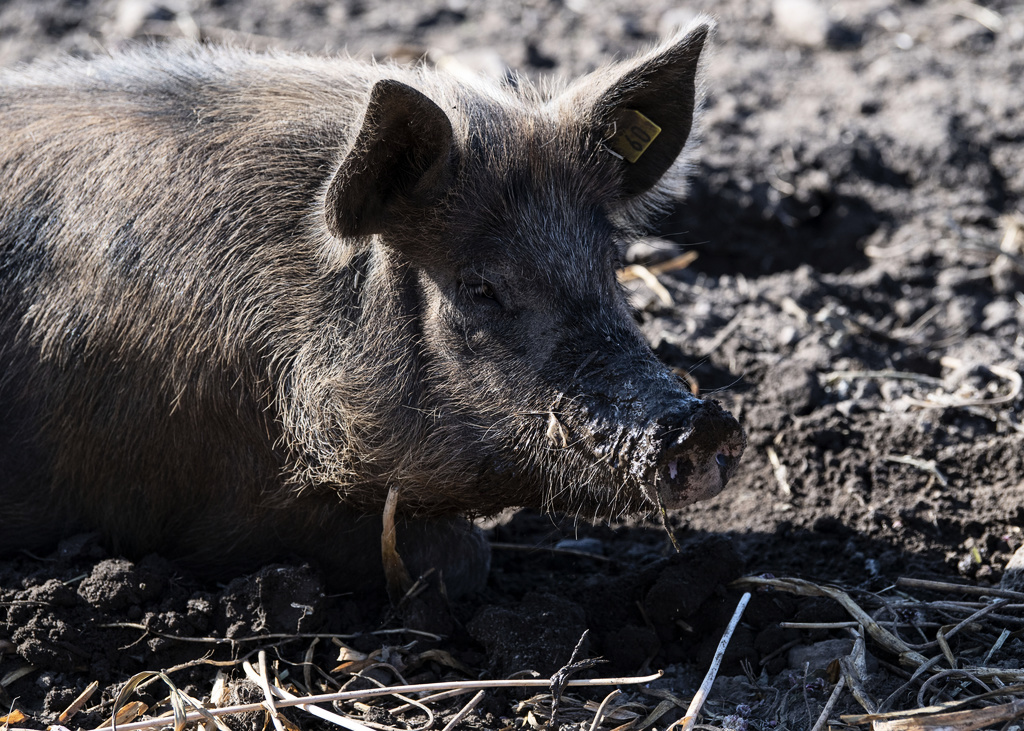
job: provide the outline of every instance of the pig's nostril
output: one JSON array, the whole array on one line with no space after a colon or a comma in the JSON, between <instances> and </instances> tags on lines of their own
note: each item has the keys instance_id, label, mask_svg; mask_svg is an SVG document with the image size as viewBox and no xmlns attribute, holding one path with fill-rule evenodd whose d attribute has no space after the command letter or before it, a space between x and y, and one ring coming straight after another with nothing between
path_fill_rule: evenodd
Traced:
<instances>
[{"instance_id":1,"label":"pig's nostril","mask_svg":"<svg viewBox=\"0 0 1024 731\"><path fill-rule=\"evenodd\" d=\"M716 456L716 461L719 466L724 467L728 464L728 459L724 453L719 452Z\"/></svg>"},{"instance_id":2,"label":"pig's nostril","mask_svg":"<svg viewBox=\"0 0 1024 731\"><path fill-rule=\"evenodd\" d=\"M668 464L669 476L671 480L675 480L678 473L678 460L673 458Z\"/></svg>"}]
</instances>

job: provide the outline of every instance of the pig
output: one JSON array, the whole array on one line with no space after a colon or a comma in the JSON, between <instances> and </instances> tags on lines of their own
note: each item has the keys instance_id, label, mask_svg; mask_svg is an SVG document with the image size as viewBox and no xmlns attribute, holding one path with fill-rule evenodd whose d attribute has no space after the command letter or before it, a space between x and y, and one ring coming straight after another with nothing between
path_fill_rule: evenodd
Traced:
<instances>
[{"instance_id":1,"label":"pig","mask_svg":"<svg viewBox=\"0 0 1024 731\"><path fill-rule=\"evenodd\" d=\"M389 493L397 498L398 551L413 574L437 568L451 595L476 590L486 578L488 553L470 519L521 506L597 520L676 508L717 494L734 472L746 441L741 425L714 400L698 398L650 351L615 275L626 246L680 195L700 90L699 63L713 24L704 17L659 46L569 83L536 87L518 78L501 84L455 78L435 69L195 45L135 48L104 57L43 62L0 74L0 170L4 192L0 210L0 550L42 549L75 532L95 532L128 557L157 551L204 575L225 576L283 556L317 561L336 587L381 586L381 516Z\"/></svg>"}]
</instances>

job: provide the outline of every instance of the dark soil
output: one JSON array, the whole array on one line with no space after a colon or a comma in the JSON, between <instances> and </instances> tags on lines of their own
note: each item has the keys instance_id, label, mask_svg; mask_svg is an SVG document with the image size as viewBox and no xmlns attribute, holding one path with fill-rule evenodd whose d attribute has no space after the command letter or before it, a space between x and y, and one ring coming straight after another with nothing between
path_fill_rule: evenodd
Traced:
<instances>
[{"instance_id":1,"label":"dark soil","mask_svg":"<svg viewBox=\"0 0 1024 731\"><path fill-rule=\"evenodd\" d=\"M138 38L200 34L203 39L275 47L457 64L487 74L576 75L649 42L702 9L717 14L721 29L707 71L708 102L689 197L634 254L647 265L692 249L700 255L690 267L660 276L672 306L641 285L634 294L644 329L658 355L739 414L751 440L738 475L723 495L668 518L681 546L676 554L661 526L580 525L525 513L493 522L494 567L487 591L455 605L441 642L408 632L379 633L419 617L346 596L325 596L323 577L309 566L279 565L222 585L204 585L155 555L134 563L109 554L90 535L70 538L51 556L22 555L0 562L0 717L13 707L28 717L14 725L43 728L94 679L101 689L68 725L92 728L108 717L118 688L137 671L162 669L195 697L209 698L218 661L230 661L266 647L280 671L307 659L326 672L311 674L314 692L346 683L333 643L300 633L344 634L346 646L387 660L396 671L375 669L381 682L429 681L475 673L497 678L529 668L547 676L566 663L587 628L580 656L604 656L601 676L666 670L655 686L687 700L701 679L741 592L728 583L745 574L793 575L842 585L868 607L901 576L997 585L1010 555L1024 543L1024 431L1019 383L1024 357L1024 6L1007 0L886 2L882 0L698 0L684 10L664 2L422 0L411 2L252 0L11 0L0 4L0 64L65 52L88 54ZM850 618L833 601L758 591L733 641L705 719L732 728L809 728L832 688L821 668L850 649L848 631L780 629L782 620L825 622ZM495 729L524 724L523 693L491 693L464 724ZM882 696L901 683L895 659L873 647L878 660L868 690ZM988 661L1019 668L1024 649L1017 631ZM392 726L400 721L378 707L365 717ZM632 689L627 697L653 708L659 700ZM565 723L594 717L566 704ZM140 696L151 703L167 694L152 684ZM834 714L861 709L847 694ZM683 713L677 707L654 725L661 729Z\"/></svg>"}]
</instances>

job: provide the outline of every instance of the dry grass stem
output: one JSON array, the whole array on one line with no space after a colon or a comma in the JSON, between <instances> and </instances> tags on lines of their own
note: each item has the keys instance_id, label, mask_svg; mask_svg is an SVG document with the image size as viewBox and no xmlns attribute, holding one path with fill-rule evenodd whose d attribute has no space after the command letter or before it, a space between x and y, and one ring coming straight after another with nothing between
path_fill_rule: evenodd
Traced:
<instances>
[{"instance_id":1,"label":"dry grass stem","mask_svg":"<svg viewBox=\"0 0 1024 731\"><path fill-rule=\"evenodd\" d=\"M828 718L832 712L838 700L845 685L845 676L841 676L832 691L826 704L814 725L810 731L821 731L825 728Z\"/></svg>"},{"instance_id":2,"label":"dry grass stem","mask_svg":"<svg viewBox=\"0 0 1024 731\"><path fill-rule=\"evenodd\" d=\"M691 250L661 263L653 265L647 268L654 274L658 275L673 271L677 271L687 267L696 260L699 256L697 252Z\"/></svg>"},{"instance_id":3,"label":"dry grass stem","mask_svg":"<svg viewBox=\"0 0 1024 731\"><path fill-rule=\"evenodd\" d=\"M648 714L640 723L633 727L637 731L642 731L650 727L676 706L676 704L669 700L663 700L657 705L655 709Z\"/></svg>"},{"instance_id":4,"label":"dry grass stem","mask_svg":"<svg viewBox=\"0 0 1024 731\"><path fill-rule=\"evenodd\" d=\"M1 680L0 678L0 688L3 688L13 683L17 680L35 671L36 667L32 665L24 665L5 674Z\"/></svg>"},{"instance_id":5,"label":"dry grass stem","mask_svg":"<svg viewBox=\"0 0 1024 731\"><path fill-rule=\"evenodd\" d=\"M851 655L839 659L840 681L867 713L841 716L842 722L851 725L872 724L873 731L939 731L970 731L999 723L1007 723L1024 715L1024 697L999 706L983 705L993 698L1024 695L1024 670L1013 667L990 667L986 664L1014 633L992 626L985 622L1004 621L1016 624L1021 618L999 615L997 610L1008 611L1017 593L1002 590L912 579L899 579L898 586L940 591L1002 596L997 600L984 603L943 601L928 603L905 597L895 601L871 595L885 609L894 616L893 627L909 625L919 629L928 626L934 629L935 640L913 647L884 628L843 590L792 578L773 579L749 577L734 583L747 587L770 587L798 595L830 597L840 603L856 620L863 630L853 630L856 639ZM909 680L879 704L868 693L865 681L869 675L866 639L874 641L886 652L897 656L901 664L915 669ZM917 685L915 709L889 712L883 711ZM923 621L928 613L936 613L942 618L949 618L951 613L966 613L965 617L939 624ZM816 731L825 727L832 708L820 715L815 726ZM985 654L981 666L975 666L967 659L977 657L983 650ZM841 691L837 685L829 699L833 709ZM969 635L955 646L950 640L956 635ZM919 650L938 650L934 657L926 658ZM900 621L908 612L916 619L913 623ZM945 703L935 703L942 696L959 699ZM971 689L981 689L971 696L966 692ZM959 658L957 649L968 654Z\"/></svg>"},{"instance_id":6,"label":"dry grass stem","mask_svg":"<svg viewBox=\"0 0 1024 731\"><path fill-rule=\"evenodd\" d=\"M900 577L897 581L897 586L909 588L925 589L940 592L950 592L984 596L999 597L1024 601L1024 592L1020 592L1002 589L995 587L984 587L946 582L925 580L908 577Z\"/></svg>"},{"instance_id":7,"label":"dry grass stem","mask_svg":"<svg viewBox=\"0 0 1024 731\"><path fill-rule=\"evenodd\" d=\"M388 492L383 513L383 529L381 539L381 545L382 557L387 586L387 592L393 603L397 603L413 587L413 582L397 549L397 535L395 523L395 517L400 494L399 488L392 485Z\"/></svg>"},{"instance_id":8,"label":"dry grass stem","mask_svg":"<svg viewBox=\"0 0 1024 731\"><path fill-rule=\"evenodd\" d=\"M266 661L266 652L262 650L258 653L259 671L255 680L260 687L264 694L266 707L269 714L270 719L274 725L276 731L284 731L284 727L277 712L274 701L274 695L271 690Z\"/></svg>"},{"instance_id":9,"label":"dry grass stem","mask_svg":"<svg viewBox=\"0 0 1024 731\"><path fill-rule=\"evenodd\" d=\"M690 731L693 727L697 717L710 691L718 672L722 660L734 632L751 597L750 592L744 592L717 648L714 657L702 683L687 709L683 717L670 728L674 729L678 727L679 731Z\"/></svg>"},{"instance_id":10,"label":"dry grass stem","mask_svg":"<svg viewBox=\"0 0 1024 731\"><path fill-rule=\"evenodd\" d=\"M797 595L825 597L832 598L841 604L848 613L856 619L870 636L887 650L900 658L901 664L915 667L925 662L926 658L903 641L882 627L866 612L843 591L832 587L822 587L805 580L792 578L772 579L760 577L745 577L733 583L742 587L769 587Z\"/></svg>"},{"instance_id":11,"label":"dry grass stem","mask_svg":"<svg viewBox=\"0 0 1024 731\"><path fill-rule=\"evenodd\" d=\"M99 687L98 681L92 681L58 717L58 720L62 725L79 712L85 705Z\"/></svg>"},{"instance_id":12,"label":"dry grass stem","mask_svg":"<svg viewBox=\"0 0 1024 731\"><path fill-rule=\"evenodd\" d=\"M968 398L946 393L934 393L929 395L927 401L910 400L917 405L928 408L954 408L1001 405L1015 401L1024 386L1024 380L1016 370L996 365L986 365L987 370L1008 382L1010 386L1009 392L1002 395L977 398ZM945 356L940 359L941 366L955 370L964 366L964 362L956 358Z\"/></svg>"},{"instance_id":13,"label":"dry grass stem","mask_svg":"<svg viewBox=\"0 0 1024 731\"><path fill-rule=\"evenodd\" d=\"M659 282L655 273L649 268L638 264L634 264L626 267L619 271L618 278L621 283L637 280L641 280L657 297L660 303L666 307L670 307L674 304L670 294L666 288Z\"/></svg>"},{"instance_id":14,"label":"dry grass stem","mask_svg":"<svg viewBox=\"0 0 1024 731\"><path fill-rule=\"evenodd\" d=\"M231 645L258 642L264 643L278 640L290 642L305 639L329 639L336 643L357 638L365 634L380 636L400 634L413 634L432 641L441 641L443 637L435 633L405 627L375 630L365 633L346 634L342 633L270 633L236 638L214 637L187 637L160 632L140 623L132 622L117 622L97 625L102 628L125 628L141 630L155 637L181 642L204 644L227 644ZM236 662L224 662L223 665L239 664Z\"/></svg>"},{"instance_id":15,"label":"dry grass stem","mask_svg":"<svg viewBox=\"0 0 1024 731\"><path fill-rule=\"evenodd\" d=\"M418 704L428 705L437 701L468 694L472 689L459 688L459 689L450 690L437 693L426 696L418 700ZM410 703L405 703L389 710L394 714L400 713L411 709L417 706Z\"/></svg>"},{"instance_id":16,"label":"dry grass stem","mask_svg":"<svg viewBox=\"0 0 1024 731\"><path fill-rule=\"evenodd\" d=\"M886 461L910 465L935 476L936 480L944 487L948 487L949 482L946 476L940 471L935 460L928 460L906 455L889 454L882 457Z\"/></svg>"},{"instance_id":17,"label":"dry grass stem","mask_svg":"<svg viewBox=\"0 0 1024 731\"><path fill-rule=\"evenodd\" d=\"M943 385L942 379L915 373L890 370L877 370L869 371L845 370L826 373L823 377L826 382L833 383L841 380L856 379L889 380L908 380L939 387Z\"/></svg>"},{"instance_id":18,"label":"dry grass stem","mask_svg":"<svg viewBox=\"0 0 1024 731\"><path fill-rule=\"evenodd\" d=\"M466 691L483 689L524 687L547 688L550 684L550 679L519 679L515 680L492 680L456 681L375 688L356 691L348 691L282 699L275 703L276 708L346 701L391 695L459 689ZM634 677L618 677L569 680L566 685L570 687L593 687L641 684L652 682L662 677L662 672ZM266 709L263 702L234 705L188 713L185 722L198 721L202 719ZM117 726L120 731L134 731L166 725L166 719L151 719Z\"/></svg>"},{"instance_id":19,"label":"dry grass stem","mask_svg":"<svg viewBox=\"0 0 1024 731\"><path fill-rule=\"evenodd\" d=\"M694 251L689 251L660 263L640 268L653 275L660 275L672 271L677 271L685 268L695 261L698 257L698 253ZM638 265L632 265L619 270L618 277L620 282L626 282L635 280L642 277L633 271L633 266L640 266Z\"/></svg>"},{"instance_id":20,"label":"dry grass stem","mask_svg":"<svg viewBox=\"0 0 1024 731\"><path fill-rule=\"evenodd\" d=\"M594 714L594 719L590 725L590 731L597 731L598 728L604 720L604 712L611 700L624 692L615 688L614 690L607 694L601 702L601 704L597 706L597 710Z\"/></svg>"},{"instance_id":21,"label":"dry grass stem","mask_svg":"<svg viewBox=\"0 0 1024 731\"><path fill-rule=\"evenodd\" d=\"M470 713L479 703L483 698L485 694L485 690L479 690L473 697L445 726L442 731L450 731Z\"/></svg>"},{"instance_id":22,"label":"dry grass stem","mask_svg":"<svg viewBox=\"0 0 1024 731\"><path fill-rule=\"evenodd\" d=\"M787 478L788 472L786 466L782 464L774 448L768 445L766 452L772 467L774 476L782 492L787 498L792 496L792 490Z\"/></svg>"},{"instance_id":23,"label":"dry grass stem","mask_svg":"<svg viewBox=\"0 0 1024 731\"><path fill-rule=\"evenodd\" d=\"M987 665L994 654L1000 650L1005 642L1010 636L1010 631L1004 628L1000 635L990 648L982 661L982 665Z\"/></svg>"},{"instance_id":24,"label":"dry grass stem","mask_svg":"<svg viewBox=\"0 0 1024 731\"><path fill-rule=\"evenodd\" d=\"M369 727L354 720L326 710L311 704L296 703L297 707L319 718L352 731L372 731ZM278 698L287 701L299 700L295 696L280 687L268 685L269 690ZM263 684L261 676L250 663L243 663L247 677L259 684ZM281 704L275 704L276 708Z\"/></svg>"},{"instance_id":25,"label":"dry grass stem","mask_svg":"<svg viewBox=\"0 0 1024 731\"><path fill-rule=\"evenodd\" d=\"M737 315L719 331L710 344L703 349L705 355L710 355L716 353L722 346L745 321L744 317Z\"/></svg>"},{"instance_id":26,"label":"dry grass stem","mask_svg":"<svg viewBox=\"0 0 1024 731\"><path fill-rule=\"evenodd\" d=\"M1000 705L954 712L895 719L880 719L872 722L873 731L973 731L997 724L1010 722L1024 717L1024 698Z\"/></svg>"}]
</instances>

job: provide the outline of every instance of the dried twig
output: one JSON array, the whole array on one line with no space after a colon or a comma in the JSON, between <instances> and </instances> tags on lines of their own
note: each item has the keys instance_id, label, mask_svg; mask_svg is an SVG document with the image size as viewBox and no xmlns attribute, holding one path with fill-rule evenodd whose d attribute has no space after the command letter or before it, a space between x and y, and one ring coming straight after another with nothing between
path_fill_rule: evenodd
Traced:
<instances>
[{"instance_id":1,"label":"dried twig","mask_svg":"<svg viewBox=\"0 0 1024 731\"><path fill-rule=\"evenodd\" d=\"M1000 705L962 711L890 720L883 719L875 720L872 725L874 731L972 731L996 724L1009 722L1024 717L1024 698Z\"/></svg>"},{"instance_id":2,"label":"dried twig","mask_svg":"<svg viewBox=\"0 0 1024 731\"><path fill-rule=\"evenodd\" d=\"M635 724L632 728L636 731L642 731L653 725L666 713L674 708L675 704L670 700L663 700L656 706L654 710L649 712L640 722Z\"/></svg>"},{"instance_id":3,"label":"dried twig","mask_svg":"<svg viewBox=\"0 0 1024 731\"><path fill-rule=\"evenodd\" d=\"M687 267L697 259L699 255L696 251L690 250L668 260L648 267L649 271L657 275L663 274L672 271L676 271Z\"/></svg>"},{"instance_id":4,"label":"dried twig","mask_svg":"<svg viewBox=\"0 0 1024 731\"><path fill-rule=\"evenodd\" d=\"M59 723L64 724L81 710L99 687L99 682L94 680L86 687L58 717Z\"/></svg>"},{"instance_id":5,"label":"dried twig","mask_svg":"<svg viewBox=\"0 0 1024 731\"><path fill-rule=\"evenodd\" d=\"M464 688L459 688L429 695L418 699L418 704L426 705L436 701L459 696L470 693L474 689ZM413 703L406 703L390 709L393 714L397 714L415 707Z\"/></svg>"},{"instance_id":6,"label":"dried twig","mask_svg":"<svg viewBox=\"0 0 1024 731\"><path fill-rule=\"evenodd\" d=\"M792 497L792 490L787 478L788 474L787 467L782 463L773 447L767 446L766 452L772 467L775 478L783 494L787 497Z\"/></svg>"},{"instance_id":7,"label":"dried twig","mask_svg":"<svg viewBox=\"0 0 1024 731\"><path fill-rule=\"evenodd\" d=\"M882 458L886 461L905 464L918 468L923 471L931 473L941 485L943 487L948 487L948 479L939 469L935 460L927 460L907 455L888 454Z\"/></svg>"},{"instance_id":8,"label":"dried twig","mask_svg":"<svg viewBox=\"0 0 1024 731\"><path fill-rule=\"evenodd\" d=\"M832 382L850 379L895 380L908 380L935 386L942 386L944 382L940 379L922 374L890 370L844 370L826 373L822 377L827 382Z\"/></svg>"},{"instance_id":9,"label":"dried twig","mask_svg":"<svg viewBox=\"0 0 1024 731\"><path fill-rule=\"evenodd\" d=\"M379 696L448 690L454 689L471 690L497 688L534 687L547 688L550 684L550 679L516 679L518 680L459 681L419 684L366 689L283 699L275 703L276 708L355 700ZM662 672L645 676L569 680L566 685L570 687L596 687L614 685L625 685L649 683L662 677ZM184 722L198 721L207 718L265 709L264 703L248 703L188 713ZM166 719L151 719L117 726L120 731L134 731L166 725Z\"/></svg>"},{"instance_id":10,"label":"dried twig","mask_svg":"<svg viewBox=\"0 0 1024 731\"><path fill-rule=\"evenodd\" d=\"M625 267L618 272L618 280L623 283L639 279L644 279L643 275L632 268L636 266L652 275L658 275L686 268L698 258L698 253L694 251L688 251L666 261L648 266L633 265Z\"/></svg>"},{"instance_id":11,"label":"dried twig","mask_svg":"<svg viewBox=\"0 0 1024 731\"><path fill-rule=\"evenodd\" d=\"M102 628L121 628L138 629L159 638L189 643L210 644L237 644L254 642L291 641L315 638L329 639L336 642L347 639L351 640L366 634L377 636L384 636L398 634L414 634L433 641L441 641L443 637L435 633L404 627L375 630L365 633L344 634L340 633L272 633L235 638L215 637L186 637L160 632L140 623L132 622L116 622L97 625ZM237 661L224 661L221 665L237 665ZM188 667L192 664L184 664L180 667ZM214 665L217 660L209 662Z\"/></svg>"},{"instance_id":12,"label":"dried twig","mask_svg":"<svg viewBox=\"0 0 1024 731\"><path fill-rule=\"evenodd\" d=\"M326 710L312 704L295 703L296 706L319 718L352 731L373 731L369 727L352 719ZM279 698L287 701L298 700L297 697L276 686L267 685L269 691ZM248 662L242 664L247 676L255 682L262 685L263 681L260 674ZM278 703L275 707L282 705Z\"/></svg>"},{"instance_id":13,"label":"dried twig","mask_svg":"<svg viewBox=\"0 0 1024 731\"><path fill-rule=\"evenodd\" d=\"M769 587L799 595L826 597L836 600L863 626L868 634L888 651L899 657L901 663L915 667L927 661L925 657L880 625L843 591L832 587L823 587L802 579L785 578L745 577L733 582L735 585L749 587Z\"/></svg>"},{"instance_id":14,"label":"dried twig","mask_svg":"<svg viewBox=\"0 0 1024 731\"><path fill-rule=\"evenodd\" d=\"M255 680L263 692L265 697L265 705L272 723L277 731L284 731L284 727L278 714L274 701L274 694L272 693L270 683L266 660L266 651L260 650L258 655L259 671Z\"/></svg>"},{"instance_id":15,"label":"dried twig","mask_svg":"<svg viewBox=\"0 0 1024 731\"><path fill-rule=\"evenodd\" d=\"M709 345L704 348L705 355L710 355L715 353L747 319L744 315L736 315L719 331Z\"/></svg>"},{"instance_id":16,"label":"dried twig","mask_svg":"<svg viewBox=\"0 0 1024 731\"><path fill-rule=\"evenodd\" d=\"M450 731L472 711L479 703L483 698L485 694L485 690L479 690L474 696L445 726L443 731Z\"/></svg>"},{"instance_id":17,"label":"dried twig","mask_svg":"<svg viewBox=\"0 0 1024 731\"><path fill-rule=\"evenodd\" d=\"M590 726L590 731L596 731L603 719L608 704L616 697L621 694L621 690L615 689L603 699L595 714L594 718Z\"/></svg>"},{"instance_id":18,"label":"dried twig","mask_svg":"<svg viewBox=\"0 0 1024 731\"><path fill-rule=\"evenodd\" d=\"M395 522L395 516L400 495L400 491L398 487L392 485L388 492L383 513L383 530L381 538L381 550L388 595L393 604L397 604L406 594L414 584L397 549L397 536Z\"/></svg>"},{"instance_id":19,"label":"dried twig","mask_svg":"<svg viewBox=\"0 0 1024 731\"><path fill-rule=\"evenodd\" d=\"M1024 600L1024 592L1019 592L992 587L982 587L978 586L918 579L907 577L900 577L897 581L897 585L902 587L924 589L942 592L947 592L986 596L999 597L1018 600Z\"/></svg>"},{"instance_id":20,"label":"dried twig","mask_svg":"<svg viewBox=\"0 0 1024 731\"><path fill-rule=\"evenodd\" d=\"M745 592L741 598L726 630L719 644L710 667L702 683L682 718L671 726L670 730L679 727L679 731L688 731L693 728L697 717L710 691L731 638L751 597L750 592Z\"/></svg>"},{"instance_id":21,"label":"dried twig","mask_svg":"<svg viewBox=\"0 0 1024 731\"><path fill-rule=\"evenodd\" d=\"M671 296L667 289L659 282L655 274L650 268L637 264L633 264L622 269L617 276L620 282L626 282L638 279L642 281L657 297L660 303L666 307L670 307L674 304Z\"/></svg>"},{"instance_id":22,"label":"dried twig","mask_svg":"<svg viewBox=\"0 0 1024 731\"><path fill-rule=\"evenodd\" d=\"M1004 17L998 12L971 2L959 2L949 11L954 14L974 21L994 33L1000 33L1006 25ZM1016 235L1008 221L1007 230L1008 235Z\"/></svg>"},{"instance_id":23,"label":"dried twig","mask_svg":"<svg viewBox=\"0 0 1024 731\"><path fill-rule=\"evenodd\" d=\"M833 689L827 702L811 731L822 731L826 724L827 720L836 704L841 693L845 685L845 676L841 676Z\"/></svg>"}]
</instances>

